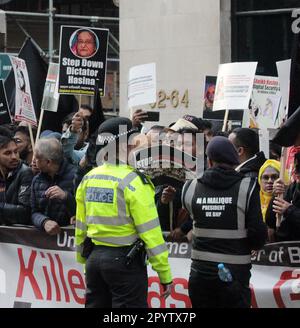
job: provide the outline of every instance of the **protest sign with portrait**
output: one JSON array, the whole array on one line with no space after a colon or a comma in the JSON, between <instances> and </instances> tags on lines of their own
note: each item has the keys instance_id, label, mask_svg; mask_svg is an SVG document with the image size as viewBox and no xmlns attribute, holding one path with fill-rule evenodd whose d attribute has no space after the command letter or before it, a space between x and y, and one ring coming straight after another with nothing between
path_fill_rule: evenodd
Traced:
<instances>
[{"instance_id":1,"label":"protest sign with portrait","mask_svg":"<svg viewBox=\"0 0 300 328\"><path fill-rule=\"evenodd\" d=\"M10 56L11 61L14 72L15 82L16 87L15 98L15 121L25 121L28 123L37 126L37 121L36 117L33 103L32 98L31 91L26 63L23 59L14 56Z\"/></svg>"},{"instance_id":2,"label":"protest sign with portrait","mask_svg":"<svg viewBox=\"0 0 300 328\"><path fill-rule=\"evenodd\" d=\"M105 89L105 81L108 39L109 30L105 29L85 27L69 26L61 26L59 69L59 80L58 93L63 94L94 95L96 78L100 80L99 87L100 95L103 96Z\"/></svg>"}]
</instances>

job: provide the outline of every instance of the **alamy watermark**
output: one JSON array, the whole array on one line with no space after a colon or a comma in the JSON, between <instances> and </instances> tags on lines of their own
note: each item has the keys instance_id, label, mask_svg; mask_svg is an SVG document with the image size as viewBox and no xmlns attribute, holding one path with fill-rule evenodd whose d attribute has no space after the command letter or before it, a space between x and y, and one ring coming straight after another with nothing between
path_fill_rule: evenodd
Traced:
<instances>
[{"instance_id":1,"label":"alamy watermark","mask_svg":"<svg viewBox=\"0 0 300 328\"><path fill-rule=\"evenodd\" d=\"M110 133L103 133L99 134L96 143L100 149L97 154L96 158L97 166L107 162L117 164L119 160L139 169L159 168L181 168L198 172L204 170L204 137L203 133L184 133L170 132L154 133L149 137L138 132L133 132L128 136L126 125L119 125L119 132L117 136Z\"/></svg>"}]
</instances>

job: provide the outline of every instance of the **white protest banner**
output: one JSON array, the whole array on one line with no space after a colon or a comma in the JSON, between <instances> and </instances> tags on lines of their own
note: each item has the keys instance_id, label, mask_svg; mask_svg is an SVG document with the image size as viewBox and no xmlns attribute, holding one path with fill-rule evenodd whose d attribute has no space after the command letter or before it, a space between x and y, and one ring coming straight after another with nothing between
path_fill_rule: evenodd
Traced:
<instances>
[{"instance_id":1,"label":"white protest banner","mask_svg":"<svg viewBox=\"0 0 300 328\"><path fill-rule=\"evenodd\" d=\"M10 55L10 58L14 72L16 90L15 95L15 121L25 121L28 123L37 126L37 121L34 108L33 101L32 101L30 85L28 75L26 64L24 60Z\"/></svg>"},{"instance_id":2,"label":"white protest banner","mask_svg":"<svg viewBox=\"0 0 300 328\"><path fill-rule=\"evenodd\" d=\"M257 62L242 62L238 63L231 63L223 64L219 65L219 69L217 79L213 107L213 111L224 110L244 110L248 109L249 102L252 89L256 69L257 65Z\"/></svg>"},{"instance_id":3,"label":"white protest banner","mask_svg":"<svg viewBox=\"0 0 300 328\"><path fill-rule=\"evenodd\" d=\"M63 94L94 95L96 79L99 79L99 91L101 96L104 96L105 92L105 81L107 62L107 58L108 38L109 30L105 29L77 26L61 26L60 47L60 52L59 63L60 67L59 72L59 82L58 93Z\"/></svg>"},{"instance_id":4,"label":"white protest banner","mask_svg":"<svg viewBox=\"0 0 300 328\"><path fill-rule=\"evenodd\" d=\"M41 109L53 112L57 112L57 109L59 100L58 85L58 81L59 65L55 63L49 63L49 66L45 84L42 103L41 105Z\"/></svg>"},{"instance_id":5,"label":"white protest banner","mask_svg":"<svg viewBox=\"0 0 300 328\"><path fill-rule=\"evenodd\" d=\"M84 307L85 282L83 266L75 262L74 229L65 227L58 236L50 236L34 228L10 227L0 226L0 308L7 308L16 307L51 308ZM300 308L300 241L283 242L266 245L252 257L252 265L250 285L252 294L252 307L295 308ZM160 296L162 289L157 274L148 265L148 306L155 308L191 308L191 302L188 295L188 283L191 261L191 244L186 242L167 242L169 253L169 261L173 277L174 287L171 294L166 300Z\"/></svg>"},{"instance_id":6,"label":"white protest banner","mask_svg":"<svg viewBox=\"0 0 300 328\"><path fill-rule=\"evenodd\" d=\"M132 67L129 71L128 84L128 107L131 108L137 106L139 106L156 102L156 63L150 63L148 64L140 65Z\"/></svg>"},{"instance_id":7,"label":"white protest banner","mask_svg":"<svg viewBox=\"0 0 300 328\"><path fill-rule=\"evenodd\" d=\"M269 244L265 245L263 249L259 250L252 259L252 266L250 284L251 294L251 306L254 308L300 308L300 241L284 242ZM149 288L148 305L154 307L179 307L190 307L191 304L188 295L188 284L191 262L190 258L191 244L185 243L167 242L169 253L169 260L171 267L176 292L171 297L166 300L159 298L159 291L158 278L152 277L153 271L149 268L148 273L149 277Z\"/></svg>"},{"instance_id":8,"label":"white protest banner","mask_svg":"<svg viewBox=\"0 0 300 328\"><path fill-rule=\"evenodd\" d=\"M280 109L280 113L282 113L286 114L288 110L289 100L290 77L291 65L291 59L287 60L281 61L276 62L277 69L280 87L281 96L282 96L281 104ZM280 124L282 121L283 117L282 117L278 119L281 119Z\"/></svg>"},{"instance_id":9,"label":"white protest banner","mask_svg":"<svg viewBox=\"0 0 300 328\"><path fill-rule=\"evenodd\" d=\"M74 228L63 228L60 234L56 236L51 236L34 228L8 227L0 226L0 308L18 307L47 308L55 308L84 307L85 282L84 277L84 266L75 262ZM176 274L174 281L175 287L167 303L156 292L156 288L161 288L157 274L153 272L149 273L148 282L149 293L148 298L149 305L153 307L175 307L190 307L191 303L187 294L187 283L186 276L180 267L181 261L177 269L171 271ZM180 244L176 243L170 245L173 253L189 265L189 259L184 257L189 257L189 247L187 243Z\"/></svg>"},{"instance_id":10,"label":"white protest banner","mask_svg":"<svg viewBox=\"0 0 300 328\"><path fill-rule=\"evenodd\" d=\"M281 123L278 118L283 116L279 112L281 100L281 94L280 90L279 81L277 77L265 76L255 76L251 98L249 107L250 117L250 127L261 128L277 128Z\"/></svg>"}]
</instances>

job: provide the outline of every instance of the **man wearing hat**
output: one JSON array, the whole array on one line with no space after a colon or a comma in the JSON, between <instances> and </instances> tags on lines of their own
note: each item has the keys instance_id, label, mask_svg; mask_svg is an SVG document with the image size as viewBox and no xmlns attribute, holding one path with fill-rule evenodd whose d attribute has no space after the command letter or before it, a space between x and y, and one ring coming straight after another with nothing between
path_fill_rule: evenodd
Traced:
<instances>
[{"instance_id":1,"label":"man wearing hat","mask_svg":"<svg viewBox=\"0 0 300 328\"><path fill-rule=\"evenodd\" d=\"M158 273L162 288L162 296L166 297L171 293L172 279L168 258L168 250L163 238L154 199L154 188L151 182L145 177L128 165L128 154L131 149L129 137L135 132L129 119L120 117L109 119L99 126L97 143L103 147L97 155L97 160L105 163L91 171L84 177L77 190L76 232L77 260L82 263L86 262L86 307L100 308L105 307L147 308L147 295L148 287L147 268L145 264L145 250L153 269ZM81 251L89 245L89 254Z\"/></svg>"},{"instance_id":2,"label":"man wearing hat","mask_svg":"<svg viewBox=\"0 0 300 328\"><path fill-rule=\"evenodd\" d=\"M252 250L259 249L264 245L268 230L263 222L260 207L259 194L254 177L246 177L233 169L239 164L237 151L230 141L225 137L217 136L210 141L206 150L209 168L201 178L188 181L183 188L182 199L183 206L187 209L193 219L193 245L191 257L192 261L189 283L189 294L193 307L250 307L251 296L249 285L251 262L250 255ZM221 262L230 271L231 281L224 282L218 274L218 266Z\"/></svg>"}]
</instances>

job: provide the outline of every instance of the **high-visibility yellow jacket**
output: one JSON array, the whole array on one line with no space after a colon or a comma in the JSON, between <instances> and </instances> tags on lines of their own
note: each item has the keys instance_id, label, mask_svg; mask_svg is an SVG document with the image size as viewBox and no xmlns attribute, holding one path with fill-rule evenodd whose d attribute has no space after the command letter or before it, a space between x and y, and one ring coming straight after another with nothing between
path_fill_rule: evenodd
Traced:
<instances>
[{"instance_id":1,"label":"high-visibility yellow jacket","mask_svg":"<svg viewBox=\"0 0 300 328\"><path fill-rule=\"evenodd\" d=\"M168 250L165 242L163 238L154 198L154 188L151 182L147 179L139 176L132 167L124 164L116 165L106 163L89 172L83 179L77 190L76 197L77 206L76 215L76 221L75 240L77 255L77 261L81 263L86 261L81 255L84 240L86 236L90 237L95 245L103 245L113 247L119 247L133 244L139 237L144 241L148 257L153 269L157 272L161 282L165 284L170 283L172 279L170 267L168 261Z\"/></svg>"}]
</instances>

